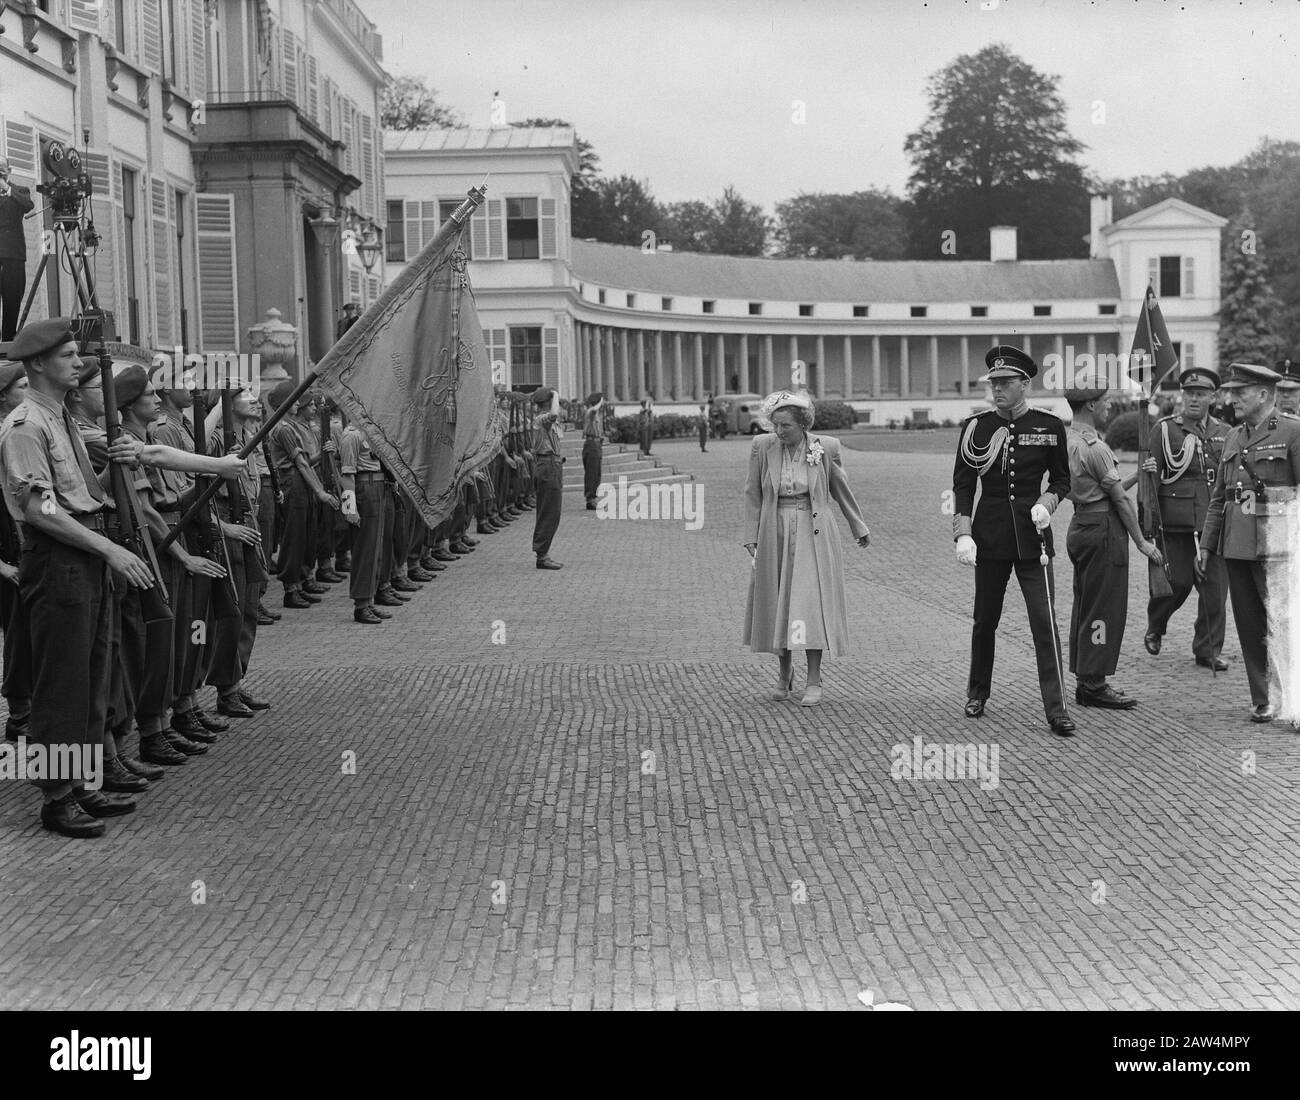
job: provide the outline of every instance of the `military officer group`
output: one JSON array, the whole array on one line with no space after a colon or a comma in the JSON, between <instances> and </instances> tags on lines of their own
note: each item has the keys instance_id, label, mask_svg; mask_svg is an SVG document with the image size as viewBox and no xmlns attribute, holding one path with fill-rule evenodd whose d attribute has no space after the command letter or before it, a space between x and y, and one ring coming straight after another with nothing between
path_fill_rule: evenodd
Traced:
<instances>
[{"instance_id":1,"label":"military officer group","mask_svg":"<svg viewBox=\"0 0 1300 1100\"><path fill-rule=\"evenodd\" d=\"M460 485L453 515L432 529L401 493L357 426L322 416L310 387L247 459L231 451L254 438L264 411L256 393L244 388L228 400L234 424L203 416L192 382L131 365L113 377L122 432L109 444L100 368L82 360L71 322L56 317L21 329L0 366L0 471L6 508L0 514L0 585L7 740L32 747L103 746L102 787L55 773L32 779L42 790L41 824L70 838L103 835L105 818L133 812L135 796L208 749L229 726L271 706L243 686L258 631L282 618L264 602L272 577L281 583L284 609L310 613L328 587L347 580L356 624L379 626L417 590L477 545L478 539L536 509L533 549L538 569L559 569L548 553L559 520L562 480L555 392L496 395L503 442L487 466ZM1013 570L1026 602L1047 719L1052 732L1067 737L1077 729L1066 707L1063 656L1055 620L1051 514L1067 497L1075 505L1066 546L1075 571L1067 657L1079 706L1127 709L1137 702L1112 685L1127 614L1127 536L1168 574L1171 592L1151 599L1144 645L1157 654L1173 613L1197 590L1198 604L1192 648L1196 664L1220 672L1229 592L1257 723L1274 719L1278 670L1270 668L1268 591L1290 546L1281 534L1300 484L1300 419L1277 405L1300 401L1300 375L1234 362L1226 378L1204 368L1181 372L1183 412L1157 422L1146 470L1158 476L1163 548L1143 536L1115 457L1101 437L1110 399L1106 380L1084 373L1066 393L1073 423L1027 404L1035 360L1005 344L986 356L993 407L962 422L954 475L956 558L975 570L974 622L965 716L981 718L991 694L995 636ZM113 468L129 470L133 512L162 559L151 569L116 511ZM600 394L586 399L584 443L588 508L599 478ZM1215 391L1231 394L1235 428L1209 414ZM212 478L220 482L212 511L186 514ZM265 396L273 410L295 396L295 384L284 381ZM199 702L204 686L215 688L215 714ZM165 588L169 608L157 614L155 588Z\"/></svg>"},{"instance_id":2,"label":"military officer group","mask_svg":"<svg viewBox=\"0 0 1300 1100\"><path fill-rule=\"evenodd\" d=\"M554 394L497 393L495 411L502 440L488 463L457 487L455 511L432 529L401 493L355 424L344 425L308 387L247 459L232 451L253 440L264 412L257 394L250 388L228 391L226 423L201 413L209 393L195 393L193 378L131 364L112 376L122 432L109 444L101 367L81 357L72 322L57 318L30 323L17 333L0 365L0 471L6 508L0 510L0 620L4 633L3 686L9 759L39 750L49 762L61 747L103 747L100 782L46 768L24 772L44 793L39 821L48 829L71 838L103 835L105 818L131 813L139 795L174 769L206 753L226 729L271 707L243 684L258 633L283 617L264 602L270 581L278 578L284 609L309 615L330 586L347 582L356 625L379 627L418 590L480 544L469 528L488 536L536 508L533 544L538 569L560 568L547 553L559 518L562 483ZM114 491L113 468L129 470L130 515L121 517ZM272 410L294 397L296 386L286 380L264 395ZM187 516L213 477L220 485L212 507ZM215 714L199 703L203 687L215 688ZM525 410L551 401L535 418Z\"/></svg>"}]
</instances>

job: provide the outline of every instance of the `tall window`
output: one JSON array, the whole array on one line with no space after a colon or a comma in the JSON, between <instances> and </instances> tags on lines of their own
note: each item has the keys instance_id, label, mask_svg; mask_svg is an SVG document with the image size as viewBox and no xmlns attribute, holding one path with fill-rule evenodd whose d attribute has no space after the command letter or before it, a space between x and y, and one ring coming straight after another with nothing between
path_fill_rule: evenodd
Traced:
<instances>
[{"instance_id":1,"label":"tall window","mask_svg":"<svg viewBox=\"0 0 1300 1100\"><path fill-rule=\"evenodd\" d=\"M1194 295L1194 261L1192 256L1160 256L1149 259L1149 279L1160 297L1190 297Z\"/></svg>"},{"instance_id":2,"label":"tall window","mask_svg":"<svg viewBox=\"0 0 1300 1100\"><path fill-rule=\"evenodd\" d=\"M406 262L406 250L403 200L389 200L387 204L386 245L385 256L386 262Z\"/></svg>"},{"instance_id":3,"label":"tall window","mask_svg":"<svg viewBox=\"0 0 1300 1100\"><path fill-rule=\"evenodd\" d=\"M538 214L538 203L536 198L507 198L507 259L533 259L540 257Z\"/></svg>"},{"instance_id":4,"label":"tall window","mask_svg":"<svg viewBox=\"0 0 1300 1100\"><path fill-rule=\"evenodd\" d=\"M510 327L510 355L511 377L516 385L541 386L543 378L542 355L542 330L540 326Z\"/></svg>"},{"instance_id":5,"label":"tall window","mask_svg":"<svg viewBox=\"0 0 1300 1100\"><path fill-rule=\"evenodd\" d=\"M123 211L125 234L124 244L125 254L127 316L130 343L138 346L140 326L137 274L136 198L137 194L137 172L123 166L122 177Z\"/></svg>"}]
</instances>

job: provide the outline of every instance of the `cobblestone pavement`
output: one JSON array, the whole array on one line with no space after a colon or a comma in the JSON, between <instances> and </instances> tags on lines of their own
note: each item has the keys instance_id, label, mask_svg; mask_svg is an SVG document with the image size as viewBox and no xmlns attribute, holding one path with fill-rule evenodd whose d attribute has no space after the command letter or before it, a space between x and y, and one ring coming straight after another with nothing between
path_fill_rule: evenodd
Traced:
<instances>
[{"instance_id":1,"label":"cobblestone pavement","mask_svg":"<svg viewBox=\"0 0 1300 1100\"><path fill-rule=\"evenodd\" d=\"M729 440L700 454L694 442L656 443L656 453L700 478L706 523L694 533L675 521L601 521L570 493L553 553L567 568L555 574L533 569L527 519L489 537L380 629L353 625L345 591L262 632L250 685L275 708L226 735L210 755L172 772L99 842L67 842L39 829L34 791L19 782L0 783L0 1007L175 1008L401 1007L582 1008L857 1007L859 991L918 1008L1300 1008L1297 806L1300 736L1247 723L1248 693L1230 625L1227 674L1215 677L1191 664L1191 608L1179 612L1159 659L1141 648L1144 570L1134 569L1123 667L1115 682L1142 702L1132 713L1075 710L1079 736L1055 740L1043 721L1022 601L1009 594L992 698L983 722L962 718L973 578L953 562L949 517L940 511L952 453L844 452L875 541L862 553L844 538L854 651L826 665L826 704L812 709L765 702L775 663L739 647L749 566L740 528L747 441ZM997 747L999 782L892 779L891 747L915 739ZM1070 565L1057 562L1060 622L1068 622ZM356 753L356 775L343 774L344 753Z\"/></svg>"}]
</instances>

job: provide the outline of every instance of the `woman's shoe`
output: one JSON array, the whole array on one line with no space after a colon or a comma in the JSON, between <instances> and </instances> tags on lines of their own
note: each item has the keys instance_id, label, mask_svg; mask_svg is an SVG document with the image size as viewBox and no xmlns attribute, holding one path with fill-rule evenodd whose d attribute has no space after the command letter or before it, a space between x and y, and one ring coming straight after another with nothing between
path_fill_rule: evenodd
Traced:
<instances>
[{"instance_id":1,"label":"woman's shoe","mask_svg":"<svg viewBox=\"0 0 1300 1100\"><path fill-rule=\"evenodd\" d=\"M778 681L778 688L768 694L768 699L775 702L784 701L788 699L793 688L794 674L793 669L788 678Z\"/></svg>"},{"instance_id":2,"label":"woman's shoe","mask_svg":"<svg viewBox=\"0 0 1300 1100\"><path fill-rule=\"evenodd\" d=\"M804 694L800 702L800 706L812 706L817 705L821 702L822 696L822 689L820 684L806 686Z\"/></svg>"}]
</instances>

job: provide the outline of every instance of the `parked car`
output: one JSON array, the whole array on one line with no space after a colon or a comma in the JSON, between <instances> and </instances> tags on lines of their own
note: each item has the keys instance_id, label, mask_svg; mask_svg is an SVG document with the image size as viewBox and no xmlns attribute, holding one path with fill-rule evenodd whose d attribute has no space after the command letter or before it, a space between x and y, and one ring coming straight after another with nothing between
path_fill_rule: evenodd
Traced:
<instances>
[{"instance_id":1,"label":"parked car","mask_svg":"<svg viewBox=\"0 0 1300 1100\"><path fill-rule=\"evenodd\" d=\"M764 399L762 395L751 393L733 395L726 395L714 401L725 401L727 405L726 417L727 431L742 434L760 434L764 429L757 423L762 403Z\"/></svg>"}]
</instances>

